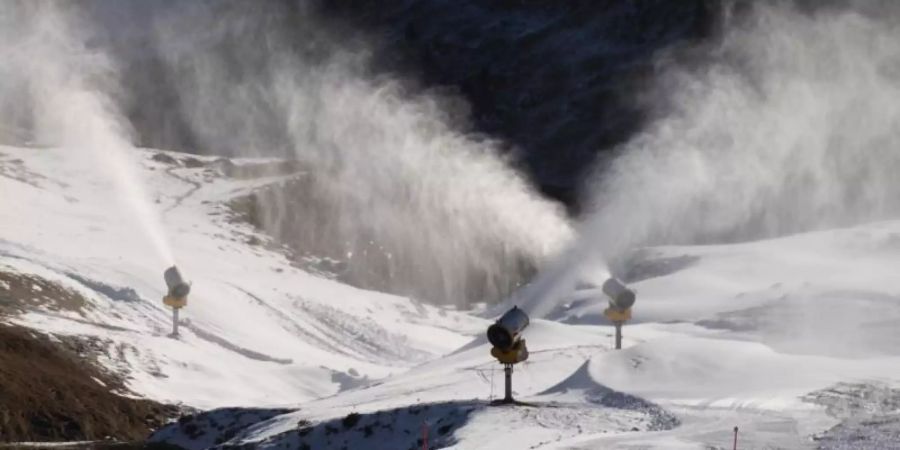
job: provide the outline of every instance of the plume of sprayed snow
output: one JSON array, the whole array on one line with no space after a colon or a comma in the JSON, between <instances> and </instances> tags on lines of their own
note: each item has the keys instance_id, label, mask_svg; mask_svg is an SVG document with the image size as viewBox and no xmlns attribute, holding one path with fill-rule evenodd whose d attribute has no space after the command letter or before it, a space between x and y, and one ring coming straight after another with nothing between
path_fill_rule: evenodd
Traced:
<instances>
[{"instance_id":1,"label":"plume of sprayed snow","mask_svg":"<svg viewBox=\"0 0 900 450\"><path fill-rule=\"evenodd\" d=\"M743 21L727 25L727 32L699 66L678 65L669 67L655 94L667 97L669 112L627 144L599 182L592 215L585 228L588 239L604 253L616 258L633 247L651 244L701 243L758 239L825 227L841 226L892 217L900 211L900 126L900 28L896 27L898 9L885 3L875 16L849 8L826 8L802 11L787 3L756 3Z\"/></svg>"},{"instance_id":2,"label":"plume of sprayed snow","mask_svg":"<svg viewBox=\"0 0 900 450\"><path fill-rule=\"evenodd\" d=\"M96 168L97 173L84 173L86 177L100 176L112 182L122 203L122 212L112 210L110 220L133 219L148 238L163 264L172 264L174 259L158 217L150 204L134 166L130 128L122 119L116 107L120 95L113 62L101 51L88 45L90 27L79 15L75 5L49 1L9 1L0 10L0 66L0 90L5 96L0 102L0 117L6 126L0 133L4 140L23 141L61 147L93 162L83 167Z\"/></svg>"},{"instance_id":3,"label":"plume of sprayed snow","mask_svg":"<svg viewBox=\"0 0 900 450\"><path fill-rule=\"evenodd\" d=\"M302 246L340 249L351 271L361 278L376 273L384 290L438 301L461 303L502 298L515 288L523 276L523 267L534 267L568 240L571 232L561 208L541 198L499 154L496 143L460 132L443 99L416 91L399 79L372 75L369 46L343 42L302 5L290 12L253 5L253 11L232 2L219 9L200 4L182 10L173 18L159 21L159 50L174 72L183 106L202 145L212 149L240 146L238 153L251 156L284 153L300 162L314 181L302 191L284 190L263 204L263 222L279 236L303 236ZM302 203L302 220L286 220L298 203L291 201L310 194L316 201ZM285 27L283 17L292 17L296 22Z\"/></svg>"},{"instance_id":4,"label":"plume of sprayed snow","mask_svg":"<svg viewBox=\"0 0 900 450\"><path fill-rule=\"evenodd\" d=\"M660 61L661 77L650 95L660 109L659 119L616 151L618 156L599 175L590 190L593 203L578 229L578 241L512 299L538 316L547 316L585 275L606 273L603 260L615 266L634 250L647 245L686 244L744 241L895 217L900 213L900 44L900 8L889 2L871 2L850 7L821 6L801 10L794 4L782 2L756 2L740 16L726 15L725 34L718 41L694 50L691 58Z\"/></svg>"}]
</instances>

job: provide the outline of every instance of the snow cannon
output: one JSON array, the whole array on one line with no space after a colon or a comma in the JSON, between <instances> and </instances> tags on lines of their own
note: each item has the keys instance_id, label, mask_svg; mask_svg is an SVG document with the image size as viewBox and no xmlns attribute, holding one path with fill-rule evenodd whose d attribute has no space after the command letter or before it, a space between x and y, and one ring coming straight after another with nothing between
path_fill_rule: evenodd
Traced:
<instances>
[{"instance_id":1,"label":"snow cannon","mask_svg":"<svg viewBox=\"0 0 900 450\"><path fill-rule=\"evenodd\" d=\"M490 343L495 347L503 351L507 351L513 348L516 342L519 341L521 334L531 321L526 314L515 305L487 329L487 336Z\"/></svg>"},{"instance_id":2,"label":"snow cannon","mask_svg":"<svg viewBox=\"0 0 900 450\"><path fill-rule=\"evenodd\" d=\"M486 330L488 339L492 346L491 355L495 358L504 366L505 380L505 398L497 402L501 404L514 403L511 386L512 381L512 366L528 359L528 353L525 341L522 337L523 330L528 327L530 320L527 314L515 305Z\"/></svg>"},{"instance_id":3,"label":"snow cannon","mask_svg":"<svg viewBox=\"0 0 900 450\"><path fill-rule=\"evenodd\" d=\"M608 296L610 307L620 311L627 311L634 305L636 298L634 291L625 286L622 282L614 278L609 278L602 286L602 291Z\"/></svg>"},{"instance_id":4,"label":"snow cannon","mask_svg":"<svg viewBox=\"0 0 900 450\"><path fill-rule=\"evenodd\" d=\"M168 290L168 297L186 298L190 291L190 286L184 279L179 270L176 266L172 266L164 272L164 277Z\"/></svg>"},{"instance_id":5,"label":"snow cannon","mask_svg":"<svg viewBox=\"0 0 900 450\"><path fill-rule=\"evenodd\" d=\"M615 325L615 349L621 349L622 335L622 326L626 321L631 319L631 309L636 300L636 296L635 292L627 287L620 281L614 278L610 278L602 285L602 290L609 300L609 307L604 311L604 315Z\"/></svg>"},{"instance_id":6,"label":"snow cannon","mask_svg":"<svg viewBox=\"0 0 900 450\"><path fill-rule=\"evenodd\" d=\"M190 292L191 287L189 283L185 281L179 270L175 265L164 271L164 279L168 289L168 293L164 296L163 301L164 305L171 307L173 311L173 330L172 337L178 337L178 313L180 309L186 306L187 302L187 297Z\"/></svg>"}]
</instances>

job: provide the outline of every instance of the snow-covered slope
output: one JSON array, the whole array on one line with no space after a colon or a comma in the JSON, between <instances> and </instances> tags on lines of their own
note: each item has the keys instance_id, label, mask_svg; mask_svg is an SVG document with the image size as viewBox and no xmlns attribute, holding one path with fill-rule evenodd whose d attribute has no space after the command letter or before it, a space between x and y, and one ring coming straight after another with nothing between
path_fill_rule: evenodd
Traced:
<instances>
[{"instance_id":1,"label":"snow-covered slope","mask_svg":"<svg viewBox=\"0 0 900 450\"><path fill-rule=\"evenodd\" d=\"M180 268L194 284L189 305L182 313L181 338L171 339L171 312L160 302L165 289L161 272L167 267L116 194L117 186L106 180L75 150L2 147L0 151L0 191L4 195L0 213L0 270L35 274L81 293L91 304L77 311L30 310L15 321L42 330L95 338L107 365L128 374L132 390L157 399L200 407L292 404L332 394L370 378L380 378L450 351L466 342L476 320L451 311L439 310L408 299L363 291L303 272L249 226L233 220L224 202L257 186L280 181L278 177L243 180L226 178L206 159L207 167L185 168L183 163L169 164L150 159L157 152L137 152L142 176L159 212Z\"/></svg>"},{"instance_id":2,"label":"snow-covered slope","mask_svg":"<svg viewBox=\"0 0 900 450\"><path fill-rule=\"evenodd\" d=\"M256 447L329 448L419 448L424 426L431 448L488 449L546 448L729 448L735 426L740 427L739 448L891 448L898 423L893 405L900 403L895 387L900 367L897 326L900 321L900 282L893 272L900 262L900 222L884 222L743 244L645 249L625 268L638 294L633 321L625 326L624 350L610 350L612 329L602 318L603 299L589 295L544 299L545 319L535 319L526 334L532 358L515 368L515 396L531 405L494 407L488 403L502 393L502 370L490 357L483 331L488 322L478 314L437 308L404 298L356 289L297 269L276 245L236 219L223 203L255 188L293 175L231 179L212 158L193 161L181 154L141 150L134 155L180 267L193 282L192 300L183 314L181 338L170 338L171 313L161 305L163 262L107 184L75 153L66 150L0 147L0 271L35 275L81 294L89 303L79 308L31 306L10 320L46 332L80 336L93 342L104 364L128 377L128 387L141 396L203 408L256 407L217 410L183 419L153 436L189 448L244 444Z\"/></svg>"}]
</instances>

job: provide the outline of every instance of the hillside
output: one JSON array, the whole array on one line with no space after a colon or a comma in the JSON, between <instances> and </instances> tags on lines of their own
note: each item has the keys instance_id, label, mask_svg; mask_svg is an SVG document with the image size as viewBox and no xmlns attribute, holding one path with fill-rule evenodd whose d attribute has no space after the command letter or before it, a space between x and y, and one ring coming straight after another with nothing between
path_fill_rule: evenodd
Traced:
<instances>
[{"instance_id":1,"label":"hillside","mask_svg":"<svg viewBox=\"0 0 900 450\"><path fill-rule=\"evenodd\" d=\"M0 376L4 380L0 392L3 403L0 407L0 435L6 441L95 441L110 439L143 441L150 432L163 425L178 414L178 410L149 400L136 399L121 395L121 386L116 378L72 355L85 345L76 339L61 342L25 328L0 324Z\"/></svg>"},{"instance_id":2,"label":"hillside","mask_svg":"<svg viewBox=\"0 0 900 450\"><path fill-rule=\"evenodd\" d=\"M886 222L736 245L652 248L636 255L626 270L639 295L634 320L625 327L625 350L610 351L612 329L599 315L606 301L592 294L545 300L526 335L533 356L514 372L516 397L535 406L491 407L487 403L502 390L502 371L489 355L483 332L489 322L476 311L460 311L421 304L409 299L353 288L299 268L284 249L237 218L228 201L259 187L284 181L297 174L266 170L272 160L220 161L146 149L135 152L141 177L160 212L180 267L193 283L193 295L181 318L181 336L170 338L171 315L161 304L163 262L135 227L102 178L80 176L86 162L61 149L3 147L0 159L2 191L11 193L2 212L2 288L17 304L7 321L39 332L91 341L91 354L130 390L149 399L204 410L228 407L182 419L151 438L190 448L221 446L340 448L404 448L416 445L425 422L433 448L582 448L635 446L695 448L726 445L738 425L744 445L798 448L820 442L827 448L846 444L849 435L865 435L860 448L893 434L891 374L899 370L891 322L900 318L896 297L899 286L890 269L900 260L900 223ZM25 293L10 277L42 279ZM860 413L881 421L879 429L861 425Z\"/></svg>"},{"instance_id":3,"label":"hillside","mask_svg":"<svg viewBox=\"0 0 900 450\"><path fill-rule=\"evenodd\" d=\"M184 314L180 339L171 339L171 314L160 302L165 289L161 274L167 263L141 234L107 179L89 176L92 164L66 149L2 148L3 192L9 194L3 213L2 272L38 276L60 289L77 293L81 301L68 303L59 298L26 302L12 321L49 332L97 340L101 361L126 377L127 387L163 401L199 407L295 403L331 394L371 378L380 378L459 347L476 325L466 316L401 298L352 288L299 270L280 247L242 221L226 205L227 201L260 186L285 180L290 174L247 179L228 178L215 168L213 158L185 167L183 156L165 163L152 159L158 152L144 151L138 154L145 176L178 256L178 265L194 284L190 305ZM206 383L211 376L220 382Z\"/></svg>"},{"instance_id":4,"label":"hillside","mask_svg":"<svg viewBox=\"0 0 900 450\"><path fill-rule=\"evenodd\" d=\"M900 281L895 274L900 258L900 2L661 0L538 2L533 0L352 2L311 0L154 2L7 0L0 16L0 448L39 447L208 449L648 449L900 449ZM510 386L491 349L490 341L525 339L530 357L516 365ZM608 306L622 314L624 341L606 316ZM508 337L492 324L515 306ZM169 294L186 303L177 314L163 304ZM497 402L508 385L516 402ZM172 281L173 265L185 278Z\"/></svg>"}]
</instances>

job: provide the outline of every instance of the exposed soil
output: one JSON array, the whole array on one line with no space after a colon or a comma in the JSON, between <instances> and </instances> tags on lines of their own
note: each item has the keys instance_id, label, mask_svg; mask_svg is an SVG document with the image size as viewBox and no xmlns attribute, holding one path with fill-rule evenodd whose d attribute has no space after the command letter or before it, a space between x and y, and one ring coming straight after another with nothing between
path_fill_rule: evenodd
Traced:
<instances>
[{"instance_id":1,"label":"exposed soil","mask_svg":"<svg viewBox=\"0 0 900 450\"><path fill-rule=\"evenodd\" d=\"M118 380L67 350L47 337L26 328L0 323L0 437L0 441L10 442L61 441L78 441L110 439L131 441L143 439L177 413L177 408L146 400L129 398L113 393L121 388Z\"/></svg>"},{"instance_id":2,"label":"exposed soil","mask_svg":"<svg viewBox=\"0 0 900 450\"><path fill-rule=\"evenodd\" d=\"M31 310L81 312L88 302L79 293L37 276L12 272L0 272L0 442L104 441L103 448L109 448L116 441L131 441L142 440L176 414L177 408L147 400L128 398L116 393L125 391L121 382L115 375L93 364L92 354L81 339L69 337L47 336L24 327L3 323L3 318ZM102 444L84 444L96 449Z\"/></svg>"},{"instance_id":3,"label":"exposed soil","mask_svg":"<svg viewBox=\"0 0 900 450\"><path fill-rule=\"evenodd\" d=\"M49 336L24 327L5 323L5 318L28 312L83 314L89 303L79 292L37 275L0 270L0 450L11 448L42 448L34 442L69 442L73 444L55 448L147 448L143 441L154 430L160 427L180 412L177 407L142 399L129 398L120 376L95 364L96 344L89 338L69 336ZM70 278L117 300L127 301L132 290L124 289L117 290L98 282L70 275Z\"/></svg>"},{"instance_id":4,"label":"exposed soil","mask_svg":"<svg viewBox=\"0 0 900 450\"><path fill-rule=\"evenodd\" d=\"M0 315L20 312L38 307L54 311L70 311L79 312L86 304L86 300L78 293L36 276L22 273L0 271Z\"/></svg>"}]
</instances>

